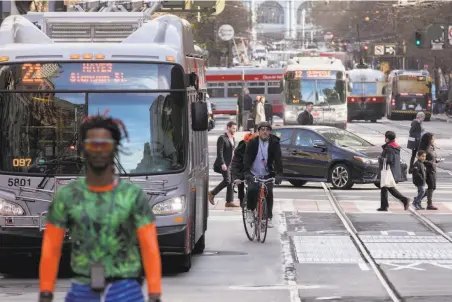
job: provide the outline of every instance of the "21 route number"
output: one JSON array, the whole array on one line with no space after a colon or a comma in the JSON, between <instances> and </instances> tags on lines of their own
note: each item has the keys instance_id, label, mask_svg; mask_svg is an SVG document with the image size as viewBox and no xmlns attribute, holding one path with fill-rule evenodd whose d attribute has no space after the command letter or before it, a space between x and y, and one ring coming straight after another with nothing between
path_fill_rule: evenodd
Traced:
<instances>
[{"instance_id":1,"label":"21 route number","mask_svg":"<svg viewBox=\"0 0 452 302\"><path fill-rule=\"evenodd\" d=\"M30 158L14 158L12 162L13 167L29 167L31 165L32 159Z\"/></svg>"}]
</instances>

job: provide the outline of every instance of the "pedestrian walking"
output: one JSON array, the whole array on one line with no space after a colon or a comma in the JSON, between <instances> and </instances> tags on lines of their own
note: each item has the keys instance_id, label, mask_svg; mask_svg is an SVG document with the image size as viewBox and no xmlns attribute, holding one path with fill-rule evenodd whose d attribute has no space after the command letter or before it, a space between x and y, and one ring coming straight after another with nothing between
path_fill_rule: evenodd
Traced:
<instances>
[{"instance_id":1,"label":"pedestrian walking","mask_svg":"<svg viewBox=\"0 0 452 302\"><path fill-rule=\"evenodd\" d=\"M434 136L431 132L426 132L422 137L420 142L419 149L426 152L426 159L424 162L426 169L426 180L427 188L426 192L427 200L427 210L438 210L433 204L432 197L433 199L433 193L436 189L436 168L437 164L443 160L437 158L437 155L435 150L434 141Z\"/></svg>"},{"instance_id":2,"label":"pedestrian walking","mask_svg":"<svg viewBox=\"0 0 452 302\"><path fill-rule=\"evenodd\" d=\"M410 130L409 131L409 136L407 146L408 149L412 150L411 159L410 157L409 173L412 173L412 169L415 158L416 158L417 152L419 149L420 140L424 130L422 123L423 122L425 118L425 114L422 112L418 112L416 117L417 118L412 121Z\"/></svg>"},{"instance_id":3,"label":"pedestrian walking","mask_svg":"<svg viewBox=\"0 0 452 302\"><path fill-rule=\"evenodd\" d=\"M265 97L261 97L257 103L256 104L256 109L255 107L256 112L255 119L255 124L258 125L261 123L266 121L265 109L264 105L265 101Z\"/></svg>"},{"instance_id":4,"label":"pedestrian walking","mask_svg":"<svg viewBox=\"0 0 452 302\"><path fill-rule=\"evenodd\" d=\"M239 205L234 204L233 201L234 193L233 188L233 184L231 179L230 166L234 151L235 147L235 140L234 135L237 130L237 123L230 121L227 125L227 129L225 133L219 136L217 142L217 156L213 167L215 172L220 174L223 176L223 180L211 191L208 194L208 199L213 206L215 203L215 196L225 188L227 188L226 197L226 207L239 207Z\"/></svg>"},{"instance_id":5,"label":"pedestrian walking","mask_svg":"<svg viewBox=\"0 0 452 302\"><path fill-rule=\"evenodd\" d=\"M381 175L380 177L381 181L381 204L377 211L387 211L389 207L388 198L388 192L404 204L404 209L407 210L409 206L409 199L401 194L395 187L396 183L402 180L402 170L400 162L400 146L395 141L396 136L394 132L388 130L385 134L385 143L382 147L383 150L379 159ZM388 182L388 178L394 180Z\"/></svg>"},{"instance_id":6,"label":"pedestrian walking","mask_svg":"<svg viewBox=\"0 0 452 302\"><path fill-rule=\"evenodd\" d=\"M252 108L253 108L253 101L250 95L249 96L249 91L248 89L244 89L244 93L242 107L242 119L241 117L242 122L242 126L244 131L248 131L248 121L250 117Z\"/></svg>"},{"instance_id":7,"label":"pedestrian walking","mask_svg":"<svg viewBox=\"0 0 452 302\"><path fill-rule=\"evenodd\" d=\"M256 122L256 117L257 109L256 111L257 107L256 109L258 103L260 102L261 96L257 95L253 103L252 109L252 113L253 125L254 125L253 129L255 130L257 125Z\"/></svg>"},{"instance_id":8,"label":"pedestrian walking","mask_svg":"<svg viewBox=\"0 0 452 302\"><path fill-rule=\"evenodd\" d=\"M142 290L142 268L144 267L148 288L149 301L158 302L162 291L161 282L161 261L154 215L149 204L149 199L140 186L115 177L113 164L122 140L121 126L127 138L127 133L121 121L102 115L87 118L81 125L80 134L87 166L86 178L80 178L58 189L50 206L43 240L39 272L40 288L39 302L52 302L63 242L68 229L72 239L72 258L71 265L75 276L65 300L67 302L120 302L124 301L145 302Z\"/></svg>"},{"instance_id":9,"label":"pedestrian walking","mask_svg":"<svg viewBox=\"0 0 452 302\"><path fill-rule=\"evenodd\" d=\"M257 133L245 133L243 140L239 142L234 152L233 158L231 164L231 174L233 183L238 180L242 181L245 179L244 174L244 165L243 163L246 146L249 140L257 136ZM237 186L238 190L238 197L240 201L240 205L243 206L244 197L245 197L244 187L244 183L240 182Z\"/></svg>"},{"instance_id":10,"label":"pedestrian walking","mask_svg":"<svg viewBox=\"0 0 452 302\"><path fill-rule=\"evenodd\" d=\"M301 125L313 125L313 117L311 113L313 109L313 103L311 102L307 102L306 105L305 109L298 117L298 123Z\"/></svg>"},{"instance_id":11,"label":"pedestrian walking","mask_svg":"<svg viewBox=\"0 0 452 302\"><path fill-rule=\"evenodd\" d=\"M418 210L423 210L425 209L421 206L421 202L425 195L426 175L426 169L424 163L426 156L426 152L420 149L417 153L417 161L413 163L412 172L413 176L412 181L413 179L413 183L417 188L417 196L414 198L413 203L414 208Z\"/></svg>"}]
</instances>

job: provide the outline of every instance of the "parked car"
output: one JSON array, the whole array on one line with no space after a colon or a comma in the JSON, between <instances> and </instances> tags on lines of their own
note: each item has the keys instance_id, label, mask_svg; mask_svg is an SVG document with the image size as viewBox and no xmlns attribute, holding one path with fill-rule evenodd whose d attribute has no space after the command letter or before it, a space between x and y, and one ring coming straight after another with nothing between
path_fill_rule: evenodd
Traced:
<instances>
[{"instance_id":1,"label":"parked car","mask_svg":"<svg viewBox=\"0 0 452 302\"><path fill-rule=\"evenodd\" d=\"M379 188L379 166L378 159L382 150L381 146L377 146L348 131L333 127L321 126L285 126L274 129L274 133L279 137L282 151L283 173L282 180L286 180L296 187L301 187L310 181L315 182L327 182L337 189L349 189L355 184L374 184ZM407 169L407 164L402 160L402 169L406 181Z\"/></svg>"}]
</instances>

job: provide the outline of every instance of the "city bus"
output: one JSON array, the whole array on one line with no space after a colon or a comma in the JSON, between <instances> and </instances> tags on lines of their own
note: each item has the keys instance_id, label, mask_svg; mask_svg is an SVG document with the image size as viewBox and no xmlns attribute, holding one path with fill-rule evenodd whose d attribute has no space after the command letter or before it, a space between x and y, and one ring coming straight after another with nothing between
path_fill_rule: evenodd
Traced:
<instances>
[{"instance_id":1,"label":"city bus","mask_svg":"<svg viewBox=\"0 0 452 302\"><path fill-rule=\"evenodd\" d=\"M305 109L307 103L312 102L314 106L312 113L314 120L314 124L334 126L342 129L346 129L347 121L347 88L345 82L345 68L343 64L339 59L324 57L297 57L288 61L281 84L283 88L284 102L284 115L283 119L284 125L293 125L299 124L300 115Z\"/></svg>"},{"instance_id":2,"label":"city bus","mask_svg":"<svg viewBox=\"0 0 452 302\"><path fill-rule=\"evenodd\" d=\"M397 119L404 119L409 120L414 119L418 112L424 112L426 121L430 120L432 112L432 107L431 92L432 82L428 71L422 70L409 71L407 70L392 70L388 77L388 83L385 88L386 104L386 114L387 118L392 120Z\"/></svg>"},{"instance_id":3,"label":"city bus","mask_svg":"<svg viewBox=\"0 0 452 302\"><path fill-rule=\"evenodd\" d=\"M192 254L204 251L208 212L208 161L206 87L204 71L205 57L195 52L191 26L187 21L169 14L147 22L144 13L117 12L65 13L29 13L23 16L11 16L5 19L0 28L2 49L0 71L1 84L0 113L0 272L7 274L18 274L17 263L30 263L30 267L37 270L48 208L56 191L60 186L85 175L85 164L80 139L79 127L83 118L110 110L110 115L123 121L129 133L130 142L124 142L123 151L114 161L119 177L141 186L147 194L156 219L160 249L163 255L171 255L182 271L190 271ZM71 240L68 234L63 249L63 258L70 253ZM80 31L80 24L92 30ZM118 23L124 29L118 32Z\"/></svg>"},{"instance_id":4,"label":"city bus","mask_svg":"<svg viewBox=\"0 0 452 302\"><path fill-rule=\"evenodd\" d=\"M208 93L212 102L216 104L216 109L213 114L224 114L235 115L237 112L237 101L240 94L245 87L249 89L250 95L254 100L257 96L265 96L267 102L272 105L273 115L283 117L283 109L280 82L284 69L282 68L268 68L246 67L223 68L213 67L207 69L206 76Z\"/></svg>"},{"instance_id":5,"label":"city bus","mask_svg":"<svg viewBox=\"0 0 452 302\"><path fill-rule=\"evenodd\" d=\"M347 74L349 81L349 95L347 98L348 121L357 120L370 120L372 123L384 117L386 109L385 95L383 93L383 89L385 85L385 74L381 71L368 68L358 69L349 70Z\"/></svg>"}]
</instances>

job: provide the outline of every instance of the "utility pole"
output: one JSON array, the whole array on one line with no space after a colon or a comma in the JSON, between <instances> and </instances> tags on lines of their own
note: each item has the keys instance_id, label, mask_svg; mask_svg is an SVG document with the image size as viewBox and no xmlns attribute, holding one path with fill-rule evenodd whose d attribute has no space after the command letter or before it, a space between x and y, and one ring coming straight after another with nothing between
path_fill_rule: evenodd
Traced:
<instances>
[{"instance_id":1,"label":"utility pole","mask_svg":"<svg viewBox=\"0 0 452 302\"><path fill-rule=\"evenodd\" d=\"M402 69L405 69L406 63L406 44L405 40L403 40L402 45L403 50L402 65Z\"/></svg>"},{"instance_id":2,"label":"utility pole","mask_svg":"<svg viewBox=\"0 0 452 302\"><path fill-rule=\"evenodd\" d=\"M360 62L363 58L361 46L360 35L359 27L359 24L356 24L357 34L358 43L359 51Z\"/></svg>"}]
</instances>

